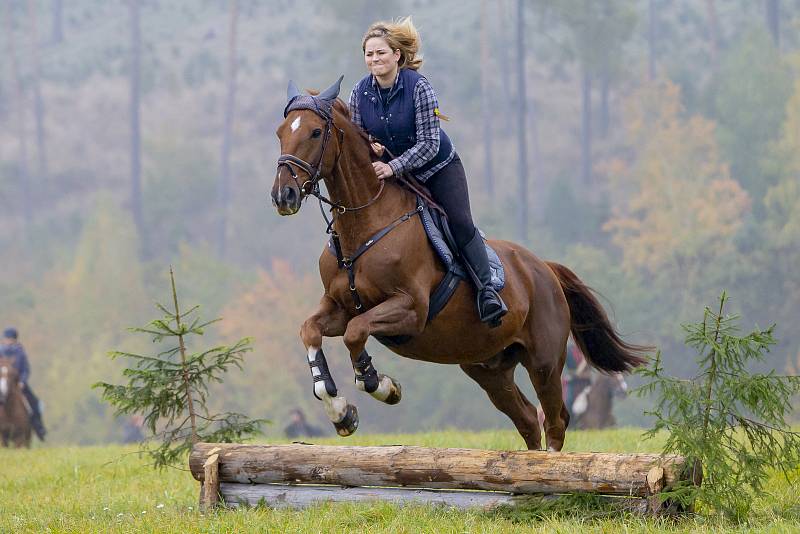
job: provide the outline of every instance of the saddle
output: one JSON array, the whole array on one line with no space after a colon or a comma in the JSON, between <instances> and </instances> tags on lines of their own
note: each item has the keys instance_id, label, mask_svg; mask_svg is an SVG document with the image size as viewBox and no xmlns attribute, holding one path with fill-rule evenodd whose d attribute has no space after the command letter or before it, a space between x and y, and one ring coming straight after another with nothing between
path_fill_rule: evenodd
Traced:
<instances>
[{"instance_id":1,"label":"saddle","mask_svg":"<svg viewBox=\"0 0 800 534\"><path fill-rule=\"evenodd\" d=\"M446 274L431 294L427 319L427 323L431 322L447 304L462 280L467 279L467 274L448 224L446 220L438 210L431 209L426 199L417 194L417 210L427 237L437 256L442 263L446 270ZM484 233L479 230L480 234L484 240L492 275L491 284L498 293L505 286L505 274L503 265L497 253L486 242ZM380 343L386 346L398 346L407 342L413 337L406 335L399 336L374 336ZM328 251L336 257L336 250L333 238L328 241ZM366 242L371 245L378 241L384 235L375 235Z\"/></svg>"}]
</instances>

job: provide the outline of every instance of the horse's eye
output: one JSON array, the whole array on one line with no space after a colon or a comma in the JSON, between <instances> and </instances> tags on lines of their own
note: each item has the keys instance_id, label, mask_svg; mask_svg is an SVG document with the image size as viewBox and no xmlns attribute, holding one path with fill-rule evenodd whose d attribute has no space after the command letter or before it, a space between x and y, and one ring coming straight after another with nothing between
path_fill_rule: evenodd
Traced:
<instances>
[{"instance_id":1,"label":"horse's eye","mask_svg":"<svg viewBox=\"0 0 800 534\"><path fill-rule=\"evenodd\" d=\"M317 128L312 133L312 138L316 138L320 137L322 133L321 129Z\"/></svg>"}]
</instances>

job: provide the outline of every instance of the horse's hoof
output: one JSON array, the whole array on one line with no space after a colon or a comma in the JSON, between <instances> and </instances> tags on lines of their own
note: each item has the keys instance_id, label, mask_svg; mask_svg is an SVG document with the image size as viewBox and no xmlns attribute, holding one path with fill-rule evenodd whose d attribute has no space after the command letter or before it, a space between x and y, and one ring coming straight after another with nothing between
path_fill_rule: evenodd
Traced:
<instances>
[{"instance_id":1,"label":"horse's hoof","mask_svg":"<svg viewBox=\"0 0 800 534\"><path fill-rule=\"evenodd\" d=\"M400 384L393 380L394 379L389 378L392 384L392 386L389 394L384 401L387 405L393 405L397 404L401 401L402 395L402 388Z\"/></svg>"},{"instance_id":2,"label":"horse's hoof","mask_svg":"<svg viewBox=\"0 0 800 534\"><path fill-rule=\"evenodd\" d=\"M352 435L357 430L359 421L357 407L348 403L344 417L338 422L333 423L338 435L345 437Z\"/></svg>"},{"instance_id":3,"label":"horse's hoof","mask_svg":"<svg viewBox=\"0 0 800 534\"><path fill-rule=\"evenodd\" d=\"M384 403L391 405L399 403L402 397L401 386L392 378L386 375L381 374L377 377L379 381L376 390L370 393L374 398Z\"/></svg>"}]
</instances>

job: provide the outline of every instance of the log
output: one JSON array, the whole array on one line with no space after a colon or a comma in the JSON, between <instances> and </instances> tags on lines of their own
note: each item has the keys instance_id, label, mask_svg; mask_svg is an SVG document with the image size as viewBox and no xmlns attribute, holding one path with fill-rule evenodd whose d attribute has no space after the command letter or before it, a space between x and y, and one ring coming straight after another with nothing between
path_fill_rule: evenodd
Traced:
<instances>
[{"instance_id":1,"label":"log","mask_svg":"<svg viewBox=\"0 0 800 534\"><path fill-rule=\"evenodd\" d=\"M538 501L556 501L566 495L518 495L502 492L464 490L460 491L384 487L346 487L327 485L295 485L220 483L220 495L225 506L232 508L266 505L272 508L289 508L300 509L330 502L340 503L347 502L361 503L379 501L402 505L409 504L443 506L462 509L477 509L489 511L501 506L511 507L524 506L530 503L532 498ZM647 499L609 496L601 496L607 505L618 511L645 514L659 514L665 508L659 503L657 509L650 508L651 504Z\"/></svg>"},{"instance_id":2,"label":"log","mask_svg":"<svg viewBox=\"0 0 800 534\"><path fill-rule=\"evenodd\" d=\"M339 486L407 487L432 489L501 491L516 494L545 494L582 492L641 497L652 495L655 488L669 489L686 476L686 462L682 457L651 454L585 453L556 453L541 451L504 451L406 446L359 447L293 444L289 445L254 445L197 443L190 454L190 469L196 480L204 481L203 465L210 454L219 453L219 479L220 483L259 484L327 484ZM663 472L651 472L653 467L659 467Z\"/></svg>"},{"instance_id":3,"label":"log","mask_svg":"<svg viewBox=\"0 0 800 534\"><path fill-rule=\"evenodd\" d=\"M305 508L328 502L354 502L358 503L379 501L402 505L409 504L443 506L462 509L478 509L489 511L501 506L511 507L524 506L530 503L532 499L539 501L556 501L566 495L516 495L504 492L472 490L457 491L409 488L381 487L346 487L327 485L242 484L236 483L220 483L220 495L225 506L232 508L266 505L272 508ZM663 507L659 502L657 510L650 507L652 503L645 499L609 496L600 496L607 505L619 511L643 514L648 513L660 513Z\"/></svg>"},{"instance_id":4,"label":"log","mask_svg":"<svg viewBox=\"0 0 800 534\"><path fill-rule=\"evenodd\" d=\"M293 485L221 483L220 492L224 502L230 507L248 506L252 507L264 502L275 508L303 508L323 502L361 502L380 501L398 504L424 504L441 505L465 509L474 508L489 510L501 505L513 506L516 496L503 492L473 491L458 491L380 487L345 487L326 485Z\"/></svg>"}]
</instances>

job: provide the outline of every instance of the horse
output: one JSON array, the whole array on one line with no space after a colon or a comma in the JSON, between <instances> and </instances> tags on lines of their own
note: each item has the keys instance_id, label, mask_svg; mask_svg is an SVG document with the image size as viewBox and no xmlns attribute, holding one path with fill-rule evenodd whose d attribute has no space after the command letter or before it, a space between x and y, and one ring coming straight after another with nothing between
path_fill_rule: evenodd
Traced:
<instances>
[{"instance_id":1,"label":"horse","mask_svg":"<svg viewBox=\"0 0 800 534\"><path fill-rule=\"evenodd\" d=\"M572 407L572 415L576 429L601 429L615 426L616 422L613 412L614 397L623 398L627 395L628 389L627 383L621 374L594 373L591 382L577 395Z\"/></svg>"},{"instance_id":2,"label":"horse","mask_svg":"<svg viewBox=\"0 0 800 534\"><path fill-rule=\"evenodd\" d=\"M529 449L542 449L542 437L536 409L514 382L514 369L521 364L529 375L543 411L546 446L548 451L561 451L570 417L562 399L561 376L569 332L595 367L611 372L625 372L643 363L647 348L622 341L592 291L567 266L543 261L517 243L500 240L488 241L504 264L506 279L501 294L509 311L496 328L480 322L476 308L476 291L470 283L459 283L450 300L433 320L427 321L432 291L447 273L427 240L419 215L416 187L410 180L379 180L372 168L373 157L366 134L351 122L347 105L338 96L342 78L319 94L304 94L290 81L284 117L276 132L281 152L270 197L280 216L297 214L306 198L313 196L331 206L328 224L336 254L323 250L318 260L323 293L317 307L301 326L300 337L306 350L316 395L339 435L348 436L358 428L358 410L338 392L323 352L323 337L341 337L351 357L357 388L390 405L401 401L401 385L393 378L378 372L364 346L371 335L400 356L423 361L456 365L482 388L496 408L510 418ZM320 181L324 183L328 197L321 192Z\"/></svg>"},{"instance_id":3,"label":"horse","mask_svg":"<svg viewBox=\"0 0 800 534\"><path fill-rule=\"evenodd\" d=\"M17 448L25 447L29 449L31 442L31 433L32 429L26 404L19 380L19 376L11 358L0 357L0 436L4 447L9 447L10 442Z\"/></svg>"}]
</instances>

